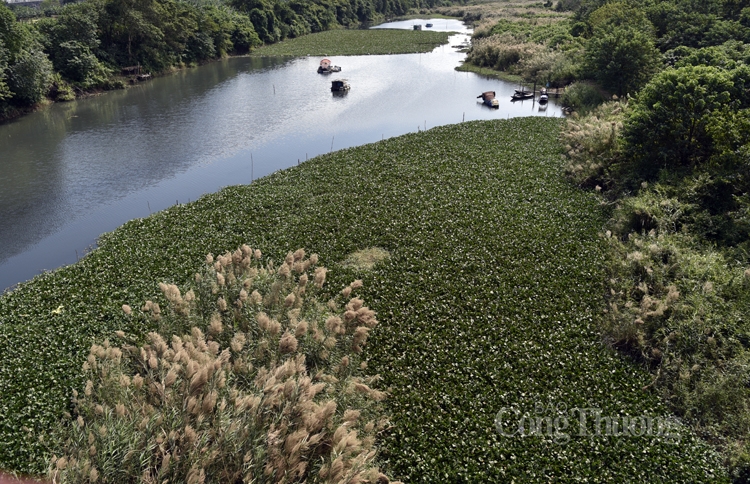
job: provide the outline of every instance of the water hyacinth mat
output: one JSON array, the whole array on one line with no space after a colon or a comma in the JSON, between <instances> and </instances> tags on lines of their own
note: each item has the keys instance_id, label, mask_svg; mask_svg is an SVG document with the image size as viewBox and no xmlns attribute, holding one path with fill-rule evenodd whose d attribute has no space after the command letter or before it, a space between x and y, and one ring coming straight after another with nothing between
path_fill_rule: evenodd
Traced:
<instances>
[{"instance_id":1,"label":"water hyacinth mat","mask_svg":"<svg viewBox=\"0 0 750 484\"><path fill-rule=\"evenodd\" d=\"M364 280L361 296L377 313L380 325L373 331L365 351L371 373L383 376L379 387L391 391L385 403L393 426L380 437L381 463L391 476L410 482L718 482L726 480L718 458L645 389L652 379L646 372L603 346L596 322L602 312L603 246L599 234L604 222L597 195L578 190L563 178L558 119L521 118L447 126L324 155L246 186L237 186L129 223L100 239L100 247L76 264L39 277L0 299L0 467L31 471L44 470L49 449L39 437L54 428L67 407L72 389L82 387L80 368L92 343L118 330L144 333L152 328L123 327L122 304L138 305L158 297L158 282L186 285L209 252L217 254L248 244L281 261L289 250L303 247L331 270L326 285L335 293L357 277ZM353 252L374 247L386 250L391 256L367 271L344 263Z\"/></svg>"}]
</instances>

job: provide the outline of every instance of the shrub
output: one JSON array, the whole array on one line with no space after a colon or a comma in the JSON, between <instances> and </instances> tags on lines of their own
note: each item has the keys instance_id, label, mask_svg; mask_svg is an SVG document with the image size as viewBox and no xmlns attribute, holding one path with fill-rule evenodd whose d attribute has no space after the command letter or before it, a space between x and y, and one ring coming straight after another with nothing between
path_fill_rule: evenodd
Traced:
<instances>
[{"instance_id":1,"label":"shrub","mask_svg":"<svg viewBox=\"0 0 750 484\"><path fill-rule=\"evenodd\" d=\"M679 168L691 167L706 160L710 155L711 141L706 129L712 112L733 101L735 85L731 72L708 66L687 66L676 69L667 69L653 78L638 96L625 126L624 135L630 155L634 158L634 168L644 179L655 178L661 168Z\"/></svg>"},{"instance_id":2,"label":"shrub","mask_svg":"<svg viewBox=\"0 0 750 484\"><path fill-rule=\"evenodd\" d=\"M604 102L605 98L599 89L590 83L584 82L576 82L566 88L562 98L562 104L571 109L579 111L586 111L595 107Z\"/></svg>"},{"instance_id":3,"label":"shrub","mask_svg":"<svg viewBox=\"0 0 750 484\"><path fill-rule=\"evenodd\" d=\"M289 254L280 266L262 265L260 251L244 246L232 253L206 258L206 267L193 288L183 293L177 286L163 283L159 285L170 306L163 312L157 303L148 300L139 313L124 305L125 318L159 323L160 333L150 332L144 344L118 331L122 345L94 344L83 369L88 379L82 393L74 395L74 414L60 457L53 458L49 473L54 482L267 482L389 482L374 465L376 433L385 427L378 403L385 395L371 386L377 377L363 377L365 364L360 355L370 330L377 324L374 312L352 295L362 284L355 280L325 305L319 300L327 270L316 266L317 255L306 258L303 249Z\"/></svg>"},{"instance_id":4,"label":"shrub","mask_svg":"<svg viewBox=\"0 0 750 484\"><path fill-rule=\"evenodd\" d=\"M660 68L660 55L653 42L652 36L636 28L623 27L608 29L597 29L596 34L587 42L585 60L585 69L606 89L619 95L634 93L646 84L651 77Z\"/></svg>"},{"instance_id":5,"label":"shrub","mask_svg":"<svg viewBox=\"0 0 750 484\"><path fill-rule=\"evenodd\" d=\"M40 50L23 51L19 56L15 63L8 68L8 85L13 94L13 99L19 101L24 104L30 105L40 102L48 92L51 83L52 75L52 65L44 52Z\"/></svg>"}]
</instances>

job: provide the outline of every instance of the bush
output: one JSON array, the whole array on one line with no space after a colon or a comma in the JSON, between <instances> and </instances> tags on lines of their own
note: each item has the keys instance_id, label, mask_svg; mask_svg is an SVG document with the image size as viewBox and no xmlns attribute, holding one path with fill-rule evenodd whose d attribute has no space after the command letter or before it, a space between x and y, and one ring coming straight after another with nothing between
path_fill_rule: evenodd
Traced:
<instances>
[{"instance_id":1,"label":"bush","mask_svg":"<svg viewBox=\"0 0 750 484\"><path fill-rule=\"evenodd\" d=\"M562 97L562 104L566 107L578 111L586 111L596 107L604 102L605 98L600 89L590 83L584 82L576 82L567 87Z\"/></svg>"},{"instance_id":2,"label":"bush","mask_svg":"<svg viewBox=\"0 0 750 484\"><path fill-rule=\"evenodd\" d=\"M660 55L654 44L651 36L636 28L617 27L610 29L597 29L594 36L587 42L585 60L585 69L606 89L619 95L634 93L646 84L651 77L660 68Z\"/></svg>"},{"instance_id":3,"label":"bush","mask_svg":"<svg viewBox=\"0 0 750 484\"><path fill-rule=\"evenodd\" d=\"M81 395L74 397L75 413L60 457L53 458L49 473L54 482L218 482L389 482L374 466L376 433L386 425L378 403L385 395L371 386L377 377L363 377L365 364L360 355L370 330L378 323L373 312L351 294L361 286L361 280L350 284L326 304L319 300L327 269L315 266L317 255L306 258L303 249L289 254L280 266L262 265L260 251L244 246L234 252L206 259L206 269L196 277L196 285L183 294L175 284L159 284L170 306L164 312L155 302L147 301L139 313L124 305L126 318L159 323L160 333L150 332L144 345L118 331L122 345L94 344L84 367L88 380Z\"/></svg>"},{"instance_id":4,"label":"bush","mask_svg":"<svg viewBox=\"0 0 750 484\"><path fill-rule=\"evenodd\" d=\"M738 84L731 72L708 66L687 66L676 69L667 69L653 78L638 96L625 125L624 132L628 152L634 161L634 170L644 179L654 179L661 168L690 169L699 163L705 162L711 155L711 141L707 128L712 112L730 103L736 95Z\"/></svg>"}]
</instances>

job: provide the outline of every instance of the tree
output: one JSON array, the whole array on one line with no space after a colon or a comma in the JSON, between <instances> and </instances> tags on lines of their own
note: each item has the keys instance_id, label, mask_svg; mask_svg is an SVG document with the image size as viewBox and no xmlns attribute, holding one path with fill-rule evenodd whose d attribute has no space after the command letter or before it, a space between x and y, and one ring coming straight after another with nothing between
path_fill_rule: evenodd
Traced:
<instances>
[{"instance_id":1,"label":"tree","mask_svg":"<svg viewBox=\"0 0 750 484\"><path fill-rule=\"evenodd\" d=\"M22 51L16 60L16 62L9 66L8 85L13 94L13 98L23 104L30 105L37 103L42 100L49 90L53 70L52 65L44 52L40 48L32 47L31 49Z\"/></svg>"},{"instance_id":2,"label":"tree","mask_svg":"<svg viewBox=\"0 0 750 484\"><path fill-rule=\"evenodd\" d=\"M98 37L98 29L99 11L93 4L87 3L67 5L56 19L43 19L37 22L37 27L43 35L43 45L50 58L56 71L68 80L79 83L85 87L103 82L109 73L95 55L100 44Z\"/></svg>"},{"instance_id":3,"label":"tree","mask_svg":"<svg viewBox=\"0 0 750 484\"><path fill-rule=\"evenodd\" d=\"M0 38L0 107L2 107L2 102L10 98L12 94L7 84L8 53L8 49L5 49L3 41Z\"/></svg>"},{"instance_id":4,"label":"tree","mask_svg":"<svg viewBox=\"0 0 750 484\"><path fill-rule=\"evenodd\" d=\"M625 123L623 134L626 141L627 149L636 164L638 173L647 178L653 178L661 167L689 168L708 159L711 154L712 141L706 129L711 114L716 110L729 104L734 99L737 103L739 91L734 83L743 80L746 75L709 66L687 66L676 69L670 68L656 75L638 95L628 118Z\"/></svg>"},{"instance_id":5,"label":"tree","mask_svg":"<svg viewBox=\"0 0 750 484\"><path fill-rule=\"evenodd\" d=\"M660 67L660 55L654 44L651 36L636 28L625 26L608 29L598 29L587 43L584 61L584 69L606 89L614 92L620 95L637 91L643 86Z\"/></svg>"}]
</instances>

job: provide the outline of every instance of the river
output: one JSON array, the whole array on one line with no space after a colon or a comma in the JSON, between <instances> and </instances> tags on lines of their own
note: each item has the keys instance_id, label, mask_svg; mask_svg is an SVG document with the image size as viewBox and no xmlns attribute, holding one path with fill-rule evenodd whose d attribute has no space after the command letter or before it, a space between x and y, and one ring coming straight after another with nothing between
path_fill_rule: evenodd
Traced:
<instances>
[{"instance_id":1,"label":"river","mask_svg":"<svg viewBox=\"0 0 750 484\"><path fill-rule=\"evenodd\" d=\"M561 116L561 108L552 101L545 107L531 101L509 102L516 85L455 70L466 55L457 48L468 43L470 31L457 20L423 19L385 24L377 27L412 28L412 24L432 22L434 30L457 31L448 44L425 54L332 57L334 64L343 67L339 77L347 78L352 90L343 96L333 96L329 89L332 78L315 73L321 57L285 58L240 57L223 60L148 81L130 89L51 106L0 126L0 291L41 273L74 262L95 246L97 237L134 218L143 217L176 203L185 203L229 185L244 183L292 166L320 154L438 126L466 121L524 116ZM497 91L500 109L486 108L476 98L482 91Z\"/></svg>"}]
</instances>

